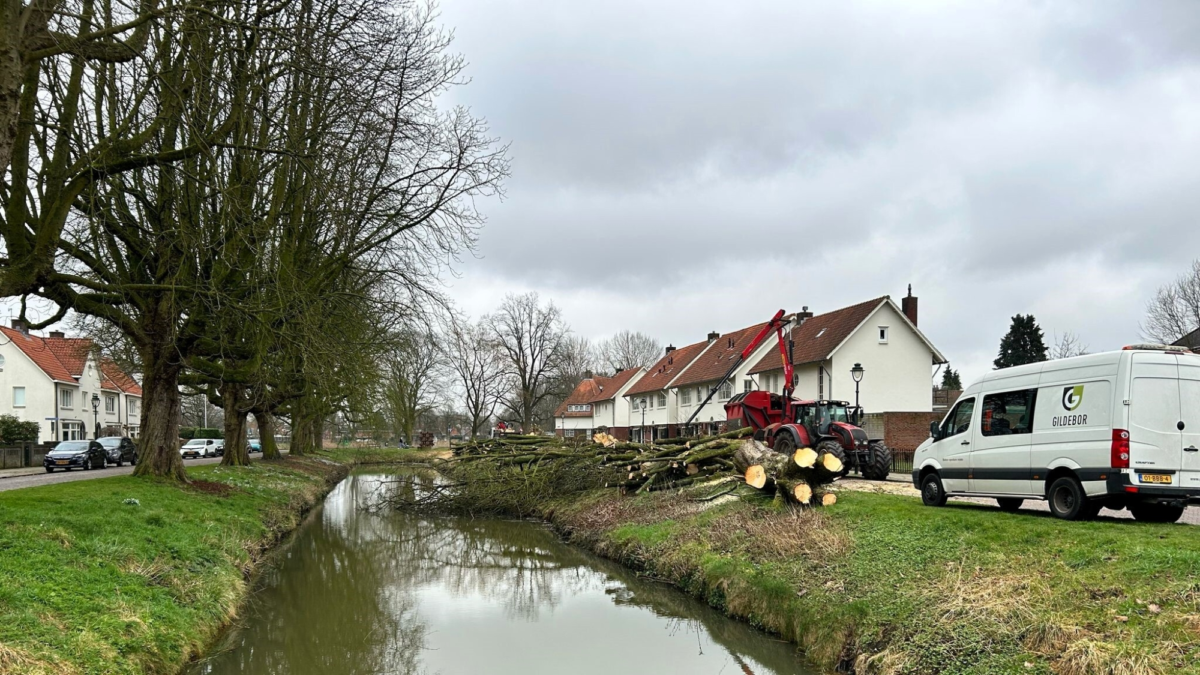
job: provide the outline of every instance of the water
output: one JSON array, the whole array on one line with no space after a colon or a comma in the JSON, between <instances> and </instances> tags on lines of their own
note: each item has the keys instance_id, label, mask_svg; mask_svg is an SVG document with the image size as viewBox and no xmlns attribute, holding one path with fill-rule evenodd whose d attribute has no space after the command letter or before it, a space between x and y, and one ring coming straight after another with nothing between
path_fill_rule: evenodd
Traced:
<instances>
[{"instance_id":1,"label":"water","mask_svg":"<svg viewBox=\"0 0 1200 675\"><path fill-rule=\"evenodd\" d=\"M810 673L792 646L730 619L669 586L640 578L626 569L559 542L555 536L537 523L428 517L380 507L381 497L397 491L419 489L424 476L356 473L339 485L296 535L264 579L237 630L230 633L215 653L189 670L191 675L265 674L384 674L503 675L631 673L752 675Z\"/></svg>"}]
</instances>

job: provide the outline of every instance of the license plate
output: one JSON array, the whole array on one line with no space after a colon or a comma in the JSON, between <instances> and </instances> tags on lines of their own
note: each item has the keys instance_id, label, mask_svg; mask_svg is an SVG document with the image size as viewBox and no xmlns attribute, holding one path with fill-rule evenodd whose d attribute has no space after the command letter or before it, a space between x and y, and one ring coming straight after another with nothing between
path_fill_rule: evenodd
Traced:
<instances>
[{"instance_id":1,"label":"license plate","mask_svg":"<svg viewBox=\"0 0 1200 675\"><path fill-rule=\"evenodd\" d=\"M1149 483L1170 484L1172 480L1171 476L1166 474L1139 474L1139 478L1142 483Z\"/></svg>"},{"instance_id":2,"label":"license plate","mask_svg":"<svg viewBox=\"0 0 1200 675\"><path fill-rule=\"evenodd\" d=\"M69 464L69 460L57 460L56 463L58 465L65 465Z\"/></svg>"}]
</instances>

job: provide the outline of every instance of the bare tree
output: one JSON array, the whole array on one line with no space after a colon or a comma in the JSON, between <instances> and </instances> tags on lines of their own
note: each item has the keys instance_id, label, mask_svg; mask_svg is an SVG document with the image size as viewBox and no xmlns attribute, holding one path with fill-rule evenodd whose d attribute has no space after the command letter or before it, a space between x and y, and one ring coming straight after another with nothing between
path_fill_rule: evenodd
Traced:
<instances>
[{"instance_id":1,"label":"bare tree","mask_svg":"<svg viewBox=\"0 0 1200 675\"><path fill-rule=\"evenodd\" d=\"M440 349L437 338L430 332L408 331L397 337L396 346L386 358L385 369L386 378L382 385L382 401L393 435L412 443L417 422L420 416L435 409L438 400L436 393L439 389L439 377L443 362L444 352Z\"/></svg>"},{"instance_id":2,"label":"bare tree","mask_svg":"<svg viewBox=\"0 0 1200 675\"><path fill-rule=\"evenodd\" d=\"M473 438L479 434L491 418L510 386L506 380L504 360L494 341L490 339L488 327L482 323L474 324L462 322L448 326L443 339L446 359L456 387L460 389L470 428L469 435Z\"/></svg>"},{"instance_id":3,"label":"bare tree","mask_svg":"<svg viewBox=\"0 0 1200 675\"><path fill-rule=\"evenodd\" d=\"M662 346L658 341L640 332L623 330L598 344L597 349L600 361L605 367L615 373L631 368L648 367L656 362L662 355Z\"/></svg>"},{"instance_id":4,"label":"bare tree","mask_svg":"<svg viewBox=\"0 0 1200 675\"><path fill-rule=\"evenodd\" d=\"M531 293L507 296L496 313L485 318L492 338L504 357L505 369L512 379L514 397L502 401L520 420L525 431L532 429L536 410L541 402L553 393L552 385L563 355L563 342L567 339L568 329L562 320L560 311L552 302L543 307L537 294Z\"/></svg>"},{"instance_id":5,"label":"bare tree","mask_svg":"<svg viewBox=\"0 0 1200 675\"><path fill-rule=\"evenodd\" d=\"M1194 260L1189 270L1170 283L1160 287L1148 306L1146 318L1142 328L1143 337L1157 342L1167 344L1173 343L1200 327L1200 260Z\"/></svg>"},{"instance_id":6,"label":"bare tree","mask_svg":"<svg viewBox=\"0 0 1200 675\"><path fill-rule=\"evenodd\" d=\"M1061 359L1084 355L1088 354L1088 345L1082 343L1078 337L1071 331L1065 331L1060 338L1055 334L1053 343L1050 349L1050 359Z\"/></svg>"}]
</instances>

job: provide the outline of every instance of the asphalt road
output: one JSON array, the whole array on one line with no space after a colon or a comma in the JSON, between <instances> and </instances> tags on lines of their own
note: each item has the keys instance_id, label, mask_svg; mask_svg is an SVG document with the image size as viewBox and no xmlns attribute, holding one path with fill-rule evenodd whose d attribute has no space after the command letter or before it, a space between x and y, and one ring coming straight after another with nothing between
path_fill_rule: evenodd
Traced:
<instances>
[{"instance_id":1,"label":"asphalt road","mask_svg":"<svg viewBox=\"0 0 1200 675\"><path fill-rule=\"evenodd\" d=\"M42 472L30 475L11 476L0 478L0 491L4 491L42 485L94 479L132 474L134 467L127 465L119 468L111 464L107 469L80 470L78 469L67 471L58 470L53 473ZM210 464L215 464L221 461L220 457L202 459L184 460L186 466Z\"/></svg>"}]
</instances>

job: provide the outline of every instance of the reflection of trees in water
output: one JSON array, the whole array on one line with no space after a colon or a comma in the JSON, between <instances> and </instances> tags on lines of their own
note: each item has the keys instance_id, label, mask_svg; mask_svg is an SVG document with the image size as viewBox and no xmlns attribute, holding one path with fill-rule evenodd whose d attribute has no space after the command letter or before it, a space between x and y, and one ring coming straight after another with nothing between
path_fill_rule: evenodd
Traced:
<instances>
[{"instance_id":1,"label":"reflection of trees in water","mask_svg":"<svg viewBox=\"0 0 1200 675\"><path fill-rule=\"evenodd\" d=\"M256 601L255 617L243 632L232 637L231 649L211 659L198 672L215 675L230 673L380 673L413 674L419 671L428 628L419 615L415 593L425 587L439 587L457 596L478 595L502 607L507 617L534 621L572 595L604 591L615 604L641 607L675 622L667 630L699 636L707 634L737 661L746 656L780 673L793 673L800 667L793 648L727 618L670 587L641 579L627 569L563 544L547 529L527 522L429 517L421 514L371 511L367 508L400 491L420 492L431 476L384 482L375 477L353 476L331 494L318 520L309 524L288 550Z\"/></svg>"}]
</instances>

